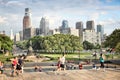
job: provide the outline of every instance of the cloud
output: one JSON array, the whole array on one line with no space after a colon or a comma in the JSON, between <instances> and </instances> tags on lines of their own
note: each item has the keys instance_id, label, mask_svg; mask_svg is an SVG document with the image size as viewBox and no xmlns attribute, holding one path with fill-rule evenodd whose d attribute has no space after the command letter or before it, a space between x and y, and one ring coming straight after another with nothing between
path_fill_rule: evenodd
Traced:
<instances>
[{"instance_id":1,"label":"cloud","mask_svg":"<svg viewBox=\"0 0 120 80\"><path fill-rule=\"evenodd\" d=\"M106 0L107 3L109 3L113 1L114 0Z\"/></svg>"},{"instance_id":2,"label":"cloud","mask_svg":"<svg viewBox=\"0 0 120 80\"><path fill-rule=\"evenodd\" d=\"M120 5L116 6L118 5L114 6L104 6L96 8L96 10L97 10L100 11L98 10L105 11L116 11L120 10Z\"/></svg>"},{"instance_id":3,"label":"cloud","mask_svg":"<svg viewBox=\"0 0 120 80\"><path fill-rule=\"evenodd\" d=\"M115 20L111 18L109 18L109 19L101 21L99 21L99 24L103 24L107 26L109 25L110 26L118 26L119 25L120 27L120 20Z\"/></svg>"},{"instance_id":4,"label":"cloud","mask_svg":"<svg viewBox=\"0 0 120 80\"><path fill-rule=\"evenodd\" d=\"M119 11L116 13L119 13L120 9L120 5L107 5L113 2L113 0L105 0L107 1L99 0L0 0L0 12L1 16L5 16L5 19L4 19L0 17L0 22L5 22L6 20L9 24L11 23L17 25L15 26L19 26L19 30L21 28L22 30L22 23L24 15L24 10L26 7L31 8L32 12L32 18L33 26L38 27L39 27L40 23L41 17L47 16L49 20L50 25L50 29L57 28L55 27L61 26L62 20L64 19L68 20L70 28L71 26L75 26L75 23L79 21L83 21L86 22L88 20L95 20L97 24L98 23L101 23L107 25L105 24L110 24L114 23L115 19L117 22L119 16L118 14L117 18L111 18L112 15L108 15L111 14L113 12ZM15 25L10 25L13 26ZM107 4L105 4L106 2Z\"/></svg>"},{"instance_id":5,"label":"cloud","mask_svg":"<svg viewBox=\"0 0 120 80\"><path fill-rule=\"evenodd\" d=\"M5 4L8 6L24 6L25 4L19 1L18 1L12 0L14 1L9 1Z\"/></svg>"},{"instance_id":6,"label":"cloud","mask_svg":"<svg viewBox=\"0 0 120 80\"><path fill-rule=\"evenodd\" d=\"M0 23L6 23L7 22L7 18L5 17L0 16Z\"/></svg>"}]
</instances>

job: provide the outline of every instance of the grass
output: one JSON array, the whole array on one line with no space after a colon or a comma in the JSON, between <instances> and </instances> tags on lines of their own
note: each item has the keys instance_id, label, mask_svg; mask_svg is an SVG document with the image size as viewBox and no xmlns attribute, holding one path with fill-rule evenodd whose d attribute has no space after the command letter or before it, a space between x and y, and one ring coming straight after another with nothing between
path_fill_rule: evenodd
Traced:
<instances>
[{"instance_id":1,"label":"grass","mask_svg":"<svg viewBox=\"0 0 120 80\"><path fill-rule=\"evenodd\" d=\"M92 53L79 53L81 54L77 53L72 53L70 54L66 54L66 60L76 60L74 61L81 59L86 59L90 58L91 54ZM47 54L43 53L41 54L40 55L40 56L44 56L49 58L53 61L56 61L58 58L59 57L63 56L61 55L63 54ZM80 54L80 59L79 57Z\"/></svg>"},{"instance_id":2,"label":"grass","mask_svg":"<svg viewBox=\"0 0 120 80\"><path fill-rule=\"evenodd\" d=\"M79 53L73 53L69 54L66 54L66 60L71 60L78 61L79 59L82 60L89 60L87 59L91 60L89 59L95 59L95 57L93 57L92 58L91 53L80 53L80 59L79 57ZM43 53L41 54L40 55L40 56L44 56L50 58L50 61L57 61L58 57L61 57L63 55L61 54L47 54L49 53L45 54L47 53ZM120 54L113 54L115 55L109 54L108 59L106 57L108 56L105 55L105 60L112 60L112 59L116 60L120 59ZM97 61L99 58L99 54L97 57Z\"/></svg>"},{"instance_id":3,"label":"grass","mask_svg":"<svg viewBox=\"0 0 120 80\"><path fill-rule=\"evenodd\" d=\"M120 54L105 54L105 58L108 60L115 59L116 60L120 60Z\"/></svg>"}]
</instances>

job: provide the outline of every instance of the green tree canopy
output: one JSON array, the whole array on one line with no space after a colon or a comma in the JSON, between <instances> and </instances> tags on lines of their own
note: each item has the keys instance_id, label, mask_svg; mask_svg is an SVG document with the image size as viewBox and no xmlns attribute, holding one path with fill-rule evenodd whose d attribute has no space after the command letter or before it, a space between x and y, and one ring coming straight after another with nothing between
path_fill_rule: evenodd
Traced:
<instances>
[{"instance_id":1,"label":"green tree canopy","mask_svg":"<svg viewBox=\"0 0 120 80\"><path fill-rule=\"evenodd\" d=\"M56 35L42 37L40 36L36 36L30 39L32 42L32 46L34 50L63 50L61 51L68 50L74 50L72 51L77 50L82 50L82 46L80 42L80 38L76 36L70 35L66 34L68 35L62 34L54 34Z\"/></svg>"},{"instance_id":2,"label":"green tree canopy","mask_svg":"<svg viewBox=\"0 0 120 80\"><path fill-rule=\"evenodd\" d=\"M91 43L87 41L84 41L83 43L83 47L85 50L89 50L94 49L94 44Z\"/></svg>"},{"instance_id":3,"label":"green tree canopy","mask_svg":"<svg viewBox=\"0 0 120 80\"><path fill-rule=\"evenodd\" d=\"M8 36L1 34L0 35L0 49L3 53L7 51L11 51L12 50L13 42Z\"/></svg>"},{"instance_id":4,"label":"green tree canopy","mask_svg":"<svg viewBox=\"0 0 120 80\"><path fill-rule=\"evenodd\" d=\"M16 46L22 49L27 49L29 45L28 44L28 40L26 40L22 41L16 42Z\"/></svg>"},{"instance_id":5,"label":"green tree canopy","mask_svg":"<svg viewBox=\"0 0 120 80\"><path fill-rule=\"evenodd\" d=\"M104 43L105 47L115 48L116 46L120 41L120 29L117 29L113 31L111 35L110 33L109 37L108 35L105 42Z\"/></svg>"},{"instance_id":6,"label":"green tree canopy","mask_svg":"<svg viewBox=\"0 0 120 80\"><path fill-rule=\"evenodd\" d=\"M120 53L120 41L115 48L116 52Z\"/></svg>"}]
</instances>

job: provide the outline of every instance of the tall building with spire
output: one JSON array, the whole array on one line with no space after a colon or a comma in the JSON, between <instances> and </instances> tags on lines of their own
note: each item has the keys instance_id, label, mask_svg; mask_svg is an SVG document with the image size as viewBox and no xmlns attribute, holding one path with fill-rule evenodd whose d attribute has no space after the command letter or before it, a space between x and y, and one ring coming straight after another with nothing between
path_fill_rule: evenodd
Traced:
<instances>
[{"instance_id":1,"label":"tall building with spire","mask_svg":"<svg viewBox=\"0 0 120 80\"><path fill-rule=\"evenodd\" d=\"M25 8L25 14L23 20L23 29L25 29L30 28L32 24L31 21L31 12L29 8Z\"/></svg>"},{"instance_id":2,"label":"tall building with spire","mask_svg":"<svg viewBox=\"0 0 120 80\"><path fill-rule=\"evenodd\" d=\"M47 18L43 17L42 16L40 23L40 35L41 35L45 36L48 35L49 31L49 20Z\"/></svg>"},{"instance_id":3,"label":"tall building with spire","mask_svg":"<svg viewBox=\"0 0 120 80\"><path fill-rule=\"evenodd\" d=\"M31 14L31 10L29 8L25 8L25 14L23 20L23 40L29 39L30 38L34 36L35 36L35 29L33 28L32 27Z\"/></svg>"}]
</instances>

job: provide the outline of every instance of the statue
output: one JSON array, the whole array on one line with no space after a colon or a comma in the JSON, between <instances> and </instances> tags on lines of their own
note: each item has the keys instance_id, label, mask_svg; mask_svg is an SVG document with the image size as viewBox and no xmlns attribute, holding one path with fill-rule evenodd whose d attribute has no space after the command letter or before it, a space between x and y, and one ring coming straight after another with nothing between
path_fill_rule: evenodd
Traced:
<instances>
[{"instance_id":1,"label":"statue","mask_svg":"<svg viewBox=\"0 0 120 80\"><path fill-rule=\"evenodd\" d=\"M30 44L28 50L27 55L33 55L33 52L32 43L30 39L29 44Z\"/></svg>"}]
</instances>

